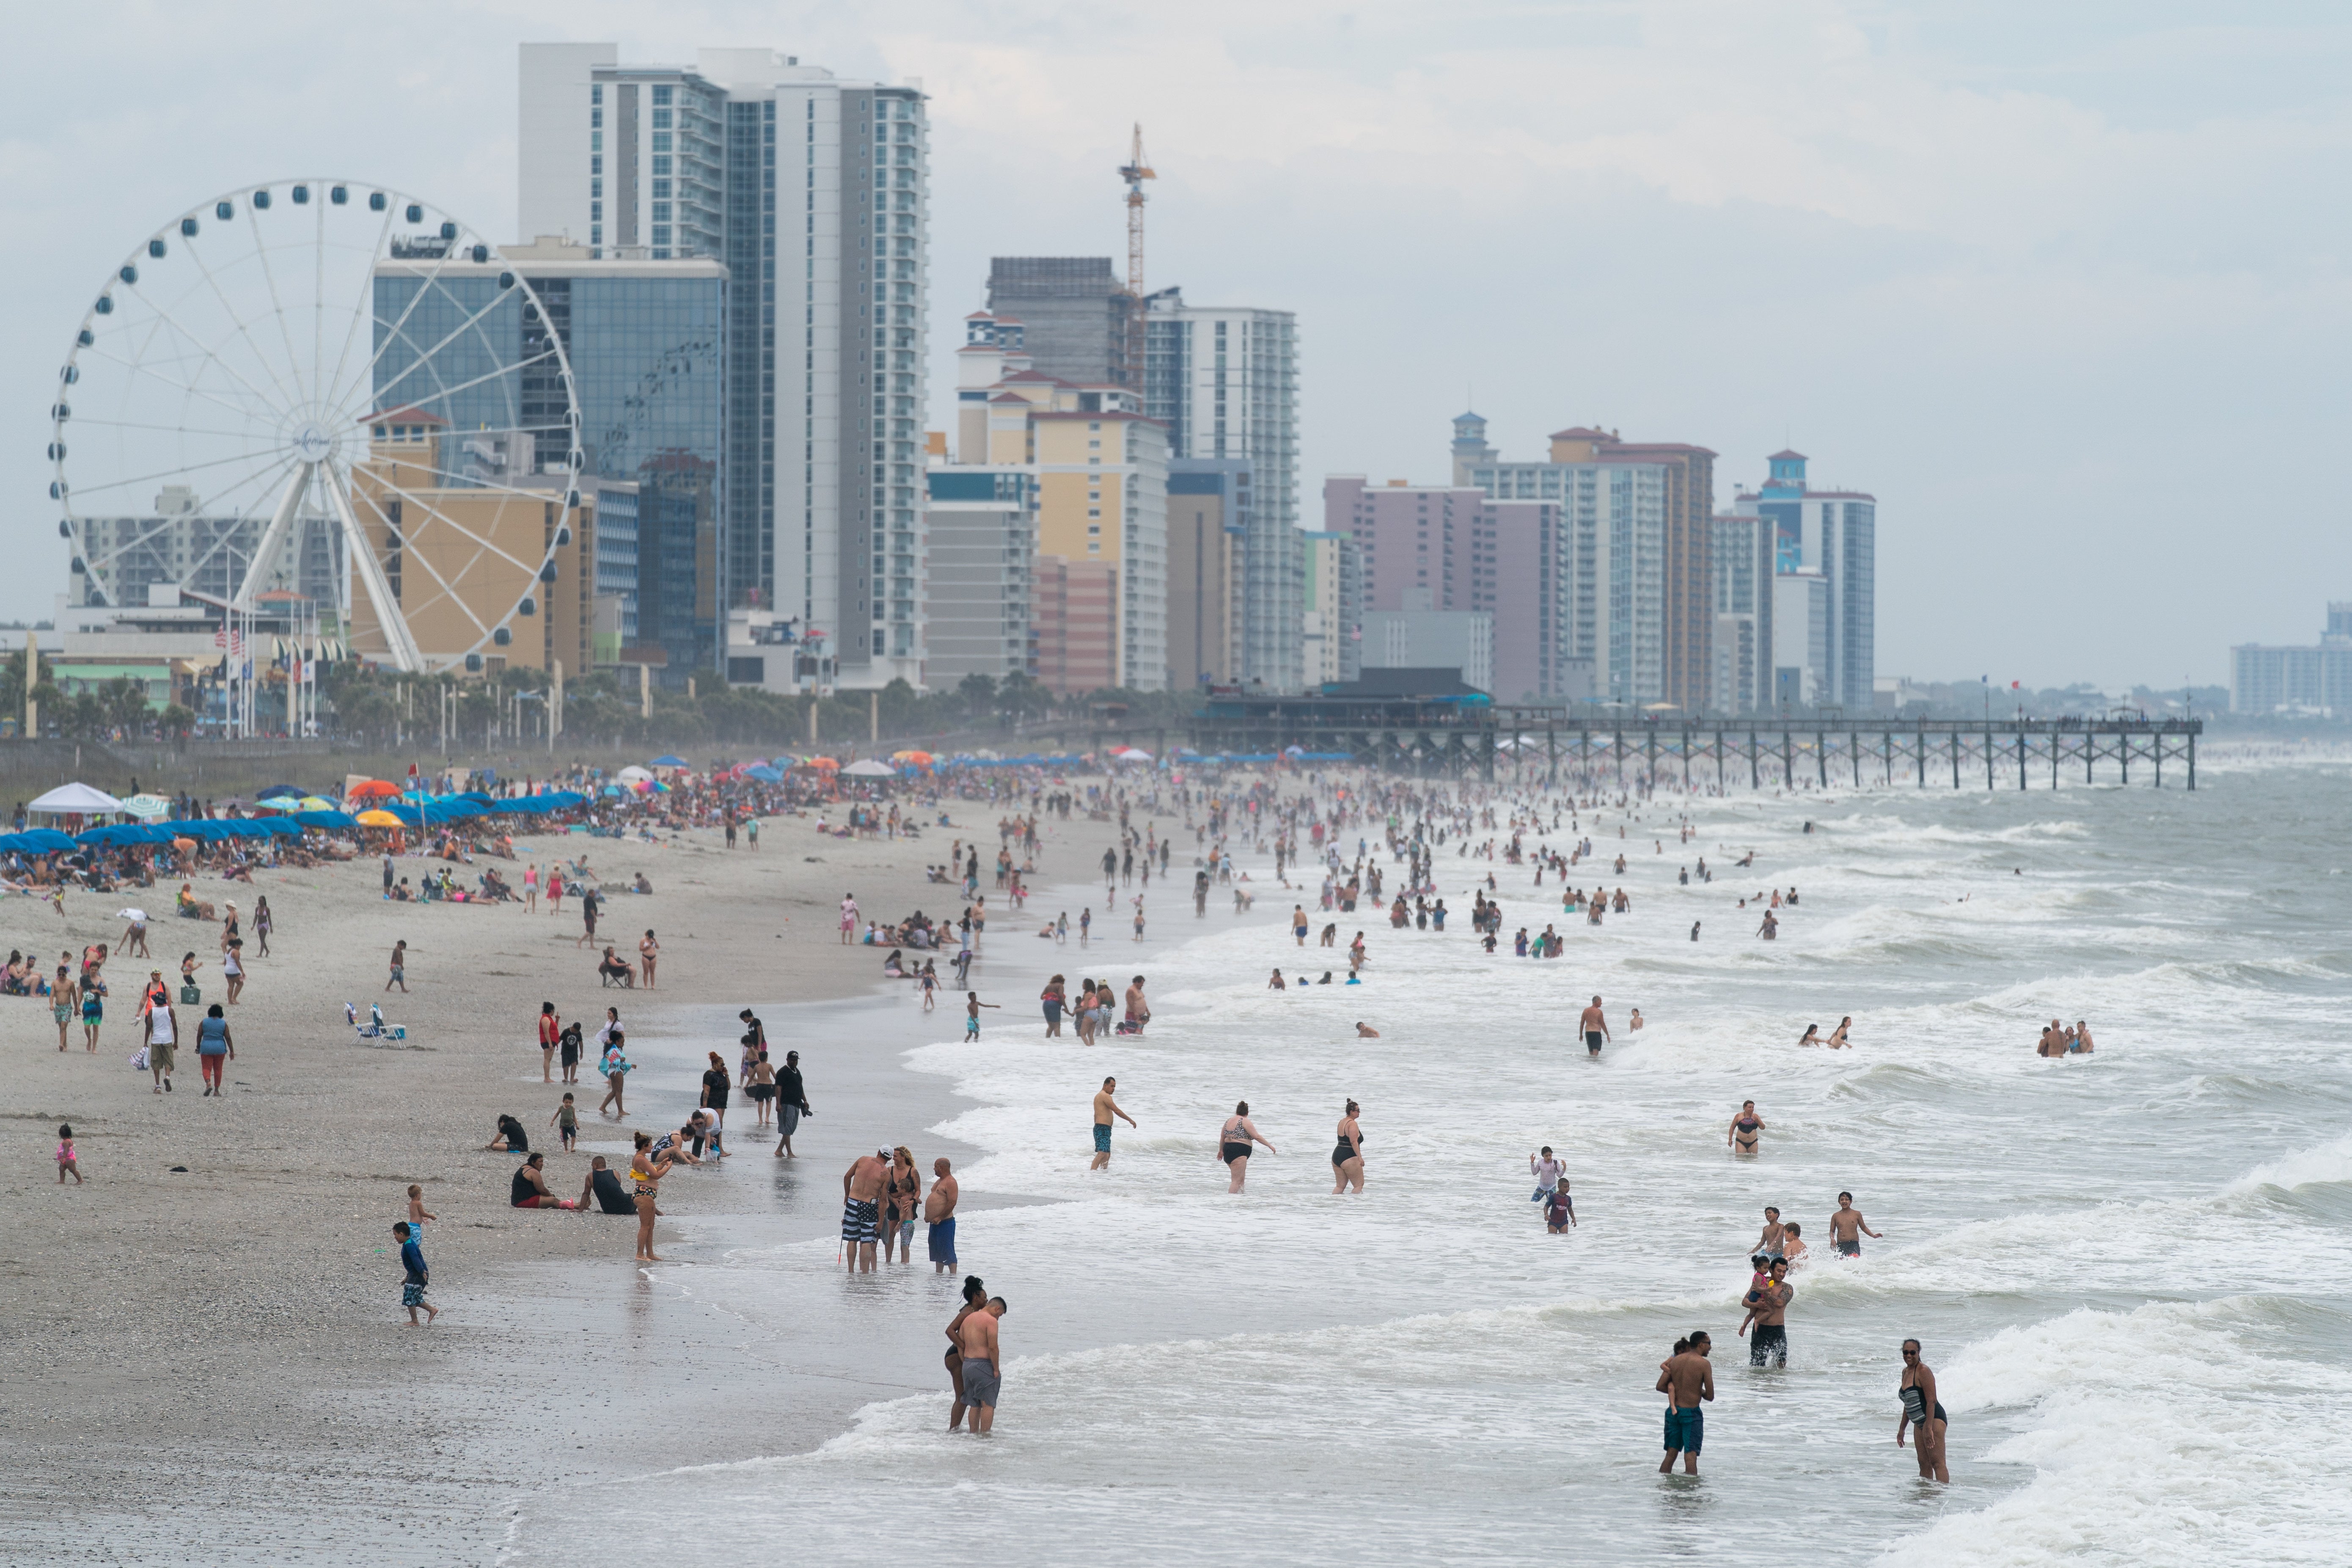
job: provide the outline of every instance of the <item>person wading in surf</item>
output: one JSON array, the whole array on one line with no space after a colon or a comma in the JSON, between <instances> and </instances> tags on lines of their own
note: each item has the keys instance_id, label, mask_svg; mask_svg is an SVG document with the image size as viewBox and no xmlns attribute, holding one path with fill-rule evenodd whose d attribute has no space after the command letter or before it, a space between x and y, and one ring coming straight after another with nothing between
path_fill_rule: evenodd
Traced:
<instances>
[{"instance_id":1,"label":"person wading in surf","mask_svg":"<svg viewBox=\"0 0 2352 1568\"><path fill-rule=\"evenodd\" d=\"M1842 1191L1839 1194L1839 1208L1832 1215L1829 1222L1834 1248L1842 1257L1854 1258L1862 1255L1858 1233L1880 1239L1882 1234L1870 1228L1861 1213L1853 1207L1853 1194Z\"/></svg>"},{"instance_id":2,"label":"person wading in surf","mask_svg":"<svg viewBox=\"0 0 2352 1568\"><path fill-rule=\"evenodd\" d=\"M1900 1346L1904 1367L1897 1389L1905 1415L1898 1423L1896 1440L1898 1447L1903 1447L1906 1429L1911 1430L1921 1479L1948 1483L1949 1478L1946 1458L1945 1436L1948 1426L1948 1415L1937 1397L1935 1373L1924 1362L1920 1342L1907 1338Z\"/></svg>"},{"instance_id":3,"label":"person wading in surf","mask_svg":"<svg viewBox=\"0 0 2352 1568\"><path fill-rule=\"evenodd\" d=\"M1664 1420L1664 1456L1658 1471L1669 1474L1678 1453L1684 1458L1685 1474L1696 1476L1704 1426L1703 1403L1716 1398L1709 1359L1710 1338L1699 1331L1662 1368L1654 1389L1669 1396Z\"/></svg>"}]
</instances>

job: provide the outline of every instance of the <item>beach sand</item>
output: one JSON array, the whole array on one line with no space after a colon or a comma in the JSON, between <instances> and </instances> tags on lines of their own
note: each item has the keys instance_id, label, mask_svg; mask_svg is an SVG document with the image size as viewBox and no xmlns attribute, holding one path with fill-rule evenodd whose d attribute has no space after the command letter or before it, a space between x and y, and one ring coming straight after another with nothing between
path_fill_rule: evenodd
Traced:
<instances>
[{"instance_id":1,"label":"beach sand","mask_svg":"<svg viewBox=\"0 0 2352 1568\"><path fill-rule=\"evenodd\" d=\"M868 1401L943 1384L936 1331L863 1319L838 1279L754 1324L697 1301L691 1265L724 1247L837 1235L841 1171L859 1150L908 1142L922 1163L965 1151L923 1131L956 1111L944 1081L902 1069L903 1049L961 1031L960 995L924 1018L911 985L880 981L881 949L839 945L836 904L850 890L869 915L959 911L960 889L926 883L922 868L978 831L992 920L974 977L992 1029L1039 1029L1034 996L1044 973L1080 961L1076 943L1041 954L1034 928L1059 907L1042 895L1017 919L992 883L996 810L958 801L950 826L898 842L819 837L813 818L769 818L758 851L724 849L715 830L651 844L543 835L528 860L583 854L611 889L643 870L656 893L611 897L596 949L579 945L579 908L384 903L378 859L198 884L198 895L249 911L260 893L277 914L272 957L251 957L224 1100L206 1100L187 1044L170 1097L130 1068L139 979L198 952L206 1004L220 998L218 926L165 917L173 889L67 899L67 919L27 899L0 906L9 942L42 958L121 936L125 904L150 909L152 961L114 959L101 1050L58 1052L46 1000L8 998L0 1014L9 1070L0 1092L0 1141L21 1184L0 1244L0 1340L7 1350L0 1520L22 1556L55 1563L490 1562L518 1488L609 1484L648 1470L814 1447ZM707 1049L736 1065L741 1005L761 1010L775 1058L801 1049L814 1115L794 1138L803 1160L776 1161L739 1090L729 1113L737 1136L726 1170L683 1170L664 1184L658 1248L680 1268L636 1268L633 1218L510 1208L512 1154L481 1152L501 1110L523 1121L558 1195L575 1197L593 1152L625 1168L629 1131L674 1127L694 1104ZM593 1047L577 1087L582 1148L566 1155L546 1124L563 1089L542 1084L533 1025L542 999L593 1029L611 1003L630 1029L629 1121L600 1120ZM424 1184L436 1325L404 1328L394 1223L411 1182ZM1081 889L1114 826L1048 824L1034 886ZM608 939L625 955L649 925L662 942L657 992L602 989L593 955ZM408 1026L407 1049L353 1044L345 1001ZM58 1121L75 1125L87 1186L57 1186L51 1155ZM383 995L392 942L407 939L409 994Z\"/></svg>"}]
</instances>

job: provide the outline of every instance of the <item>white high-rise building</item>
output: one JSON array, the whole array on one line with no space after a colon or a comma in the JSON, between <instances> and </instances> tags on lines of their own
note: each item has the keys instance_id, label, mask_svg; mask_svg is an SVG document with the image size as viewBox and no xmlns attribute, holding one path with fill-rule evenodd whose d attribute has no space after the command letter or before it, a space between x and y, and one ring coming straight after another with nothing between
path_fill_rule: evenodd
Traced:
<instances>
[{"instance_id":1,"label":"white high-rise building","mask_svg":"<svg viewBox=\"0 0 2352 1568\"><path fill-rule=\"evenodd\" d=\"M1147 300L1143 413L1166 426L1171 459L1247 459L1254 474L1255 504L1244 545L1240 676L1276 692L1297 691L1305 679L1302 641L1306 552L1300 528L1298 489L1298 342L1296 315L1287 310L1190 306L1173 288L1151 294Z\"/></svg>"},{"instance_id":2,"label":"white high-rise building","mask_svg":"<svg viewBox=\"0 0 2352 1568\"><path fill-rule=\"evenodd\" d=\"M704 49L691 65L621 65L614 44L523 44L520 54L520 215L522 236L565 236L613 258L713 258L726 264L726 432L719 591L726 611L755 611L797 622L803 657L764 659L763 686L786 690L818 679L856 689L923 679L922 608L927 556L922 430L928 288L929 132L920 88L851 81L766 49Z\"/></svg>"}]
</instances>

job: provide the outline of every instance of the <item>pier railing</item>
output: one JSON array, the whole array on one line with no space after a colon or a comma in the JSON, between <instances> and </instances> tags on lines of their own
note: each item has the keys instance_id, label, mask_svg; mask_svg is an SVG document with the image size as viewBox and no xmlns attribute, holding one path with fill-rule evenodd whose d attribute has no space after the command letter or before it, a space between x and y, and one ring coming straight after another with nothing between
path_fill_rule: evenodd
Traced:
<instances>
[{"instance_id":1,"label":"pier railing","mask_svg":"<svg viewBox=\"0 0 2352 1568\"><path fill-rule=\"evenodd\" d=\"M1822 788L1837 784L1971 787L1980 776L1986 789L2097 782L2103 762L2126 784L2137 766L2151 787L2163 787L2166 764L2193 791L2200 720L2126 718L1917 720L1814 717L1568 717L1556 709L1387 700L1261 699L1213 704L1185 729L1190 745L1205 755L1266 756L1291 750L1417 774L1494 778L1498 770L1622 785L1678 782L1684 788L1795 787L1801 775Z\"/></svg>"}]
</instances>

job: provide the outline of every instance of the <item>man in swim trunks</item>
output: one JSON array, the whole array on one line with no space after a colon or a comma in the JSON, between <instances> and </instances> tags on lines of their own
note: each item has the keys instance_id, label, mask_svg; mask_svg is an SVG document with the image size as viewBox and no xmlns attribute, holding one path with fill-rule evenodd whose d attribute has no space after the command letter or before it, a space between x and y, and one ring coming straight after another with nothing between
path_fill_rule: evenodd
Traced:
<instances>
[{"instance_id":1,"label":"man in swim trunks","mask_svg":"<svg viewBox=\"0 0 2352 1568\"><path fill-rule=\"evenodd\" d=\"M1743 1335L1752 1323L1756 1330L1750 1340L1750 1365L1786 1367L1788 1350L1784 1313L1796 1290L1786 1283L1787 1264L1784 1258L1774 1258L1769 1267L1769 1280L1765 1286L1749 1291L1746 1300L1749 1313L1739 1328Z\"/></svg>"},{"instance_id":2,"label":"man in swim trunks","mask_svg":"<svg viewBox=\"0 0 2352 1568\"><path fill-rule=\"evenodd\" d=\"M1935 1374L1924 1362L1920 1342L1907 1338L1900 1346L1904 1368L1897 1390L1905 1412L1897 1426L1897 1447L1903 1447L1906 1428L1912 1430L1921 1479L1948 1483L1949 1478L1946 1459L1945 1438L1948 1418L1937 1395Z\"/></svg>"},{"instance_id":3,"label":"man in swim trunks","mask_svg":"<svg viewBox=\"0 0 2352 1568\"><path fill-rule=\"evenodd\" d=\"M1000 1321L1007 1309L1003 1297L992 1297L984 1308L967 1316L958 1331L963 1357L960 1369L962 1402L968 1408L968 1429L977 1436L990 1434L1001 1388L1002 1359Z\"/></svg>"},{"instance_id":4,"label":"man in swim trunks","mask_svg":"<svg viewBox=\"0 0 2352 1568\"><path fill-rule=\"evenodd\" d=\"M1602 1009L1602 998L1596 994L1589 1006L1581 1011L1579 1026L1583 1035L1590 1057L1596 1058L1600 1055L1604 1041L1612 1037Z\"/></svg>"},{"instance_id":5,"label":"man in swim trunks","mask_svg":"<svg viewBox=\"0 0 2352 1568\"><path fill-rule=\"evenodd\" d=\"M924 1201L929 1256L935 1265L935 1273L953 1273L957 1266L954 1212L960 1194L960 1186L951 1173L950 1161L941 1156L934 1162L935 1183Z\"/></svg>"},{"instance_id":6,"label":"man in swim trunks","mask_svg":"<svg viewBox=\"0 0 2352 1568\"><path fill-rule=\"evenodd\" d=\"M876 1247L879 1237L879 1202L889 1155L886 1149L877 1154L861 1154L844 1173L845 1206L841 1230L849 1270L871 1272L876 1269Z\"/></svg>"},{"instance_id":7,"label":"man in swim trunks","mask_svg":"<svg viewBox=\"0 0 2352 1568\"><path fill-rule=\"evenodd\" d=\"M1853 1208L1853 1194L1842 1191L1839 1194L1839 1207L1829 1221L1834 1248L1843 1258L1853 1258L1861 1256L1858 1232L1880 1239L1882 1234L1871 1229L1859 1211Z\"/></svg>"},{"instance_id":8,"label":"man in swim trunks","mask_svg":"<svg viewBox=\"0 0 2352 1568\"><path fill-rule=\"evenodd\" d=\"M1707 1359L1711 1340L1703 1331L1689 1336L1688 1348L1676 1353L1662 1368L1655 1390L1669 1394L1664 1424L1664 1457L1658 1470L1669 1474L1678 1453L1684 1457L1685 1474L1696 1475L1703 1437L1703 1402L1712 1402L1715 1397L1711 1364Z\"/></svg>"},{"instance_id":9,"label":"man in swim trunks","mask_svg":"<svg viewBox=\"0 0 2352 1568\"><path fill-rule=\"evenodd\" d=\"M1095 1152L1089 1170L1107 1168L1110 1155L1110 1141L1114 1117L1127 1120L1131 1127L1139 1125L1116 1103L1114 1097L1116 1079L1107 1077L1094 1100L1094 1117L1093 1136Z\"/></svg>"}]
</instances>

